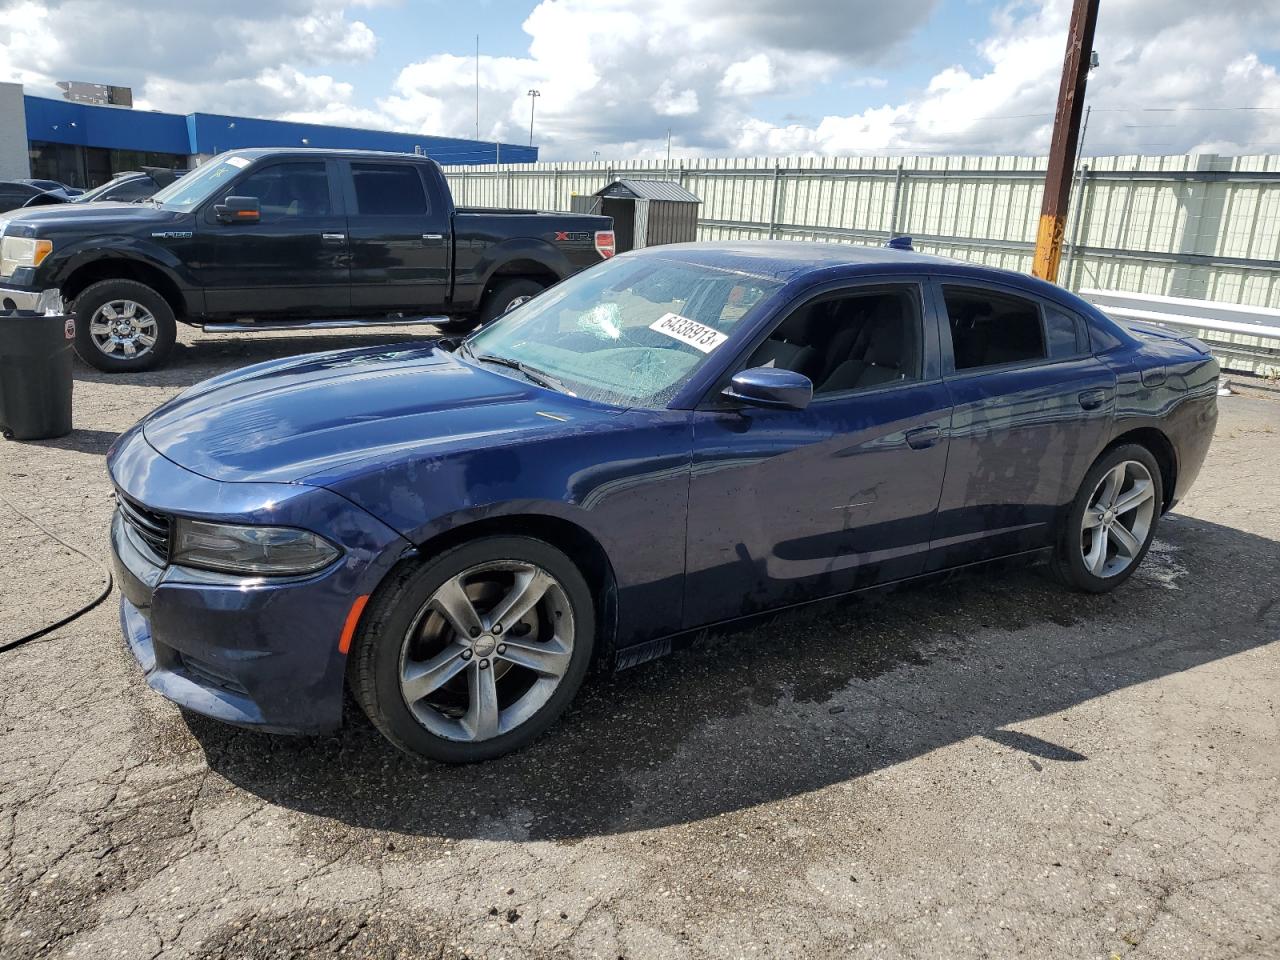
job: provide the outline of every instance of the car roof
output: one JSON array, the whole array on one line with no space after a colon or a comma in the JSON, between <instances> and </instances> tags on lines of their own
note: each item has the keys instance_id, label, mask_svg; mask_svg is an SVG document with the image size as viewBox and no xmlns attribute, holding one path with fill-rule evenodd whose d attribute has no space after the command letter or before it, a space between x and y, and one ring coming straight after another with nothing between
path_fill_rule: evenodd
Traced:
<instances>
[{"instance_id":1,"label":"car roof","mask_svg":"<svg viewBox=\"0 0 1280 960\"><path fill-rule=\"evenodd\" d=\"M953 276L996 282L1062 301L1066 292L1062 288L1029 275L950 258L883 246L868 246L834 242L765 240L683 243L644 248L624 255L664 258L749 274L784 283L815 283L869 274L918 273Z\"/></svg>"},{"instance_id":2,"label":"car roof","mask_svg":"<svg viewBox=\"0 0 1280 960\"><path fill-rule=\"evenodd\" d=\"M220 156L231 155L249 158L255 158L271 156L316 155L327 157L410 159L429 162L430 158L424 155L404 152L310 147L258 147L224 151Z\"/></svg>"}]
</instances>

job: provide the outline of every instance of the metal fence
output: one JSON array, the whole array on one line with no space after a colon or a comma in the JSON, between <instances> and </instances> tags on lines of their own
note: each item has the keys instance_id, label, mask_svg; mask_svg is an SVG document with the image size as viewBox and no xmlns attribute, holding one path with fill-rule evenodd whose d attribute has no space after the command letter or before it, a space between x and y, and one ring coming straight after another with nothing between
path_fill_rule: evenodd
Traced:
<instances>
[{"instance_id":1,"label":"metal fence","mask_svg":"<svg viewBox=\"0 0 1280 960\"><path fill-rule=\"evenodd\" d=\"M621 176L674 178L702 199L699 239L808 239L877 244L894 235L911 234L917 249L1020 271L1030 270L1043 183L1044 157L938 157L770 158L710 158L698 160L559 163L444 168L459 204L568 210L573 194L590 194ZM1061 281L1071 289L1094 288L1280 308L1280 155L1242 157L1198 156L1102 157L1087 159L1075 180Z\"/></svg>"}]
</instances>

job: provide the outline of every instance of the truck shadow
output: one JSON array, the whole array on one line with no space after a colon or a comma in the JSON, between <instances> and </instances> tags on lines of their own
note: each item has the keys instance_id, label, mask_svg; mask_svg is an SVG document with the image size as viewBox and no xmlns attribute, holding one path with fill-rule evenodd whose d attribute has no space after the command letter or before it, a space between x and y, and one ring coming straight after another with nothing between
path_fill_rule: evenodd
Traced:
<instances>
[{"instance_id":1,"label":"truck shadow","mask_svg":"<svg viewBox=\"0 0 1280 960\"><path fill-rule=\"evenodd\" d=\"M434 326L412 326L399 328L317 333L304 331L218 335L184 331L165 364L160 369L136 373L104 373L76 358L73 377L79 381L112 385L166 386L184 388L227 371L252 364L311 353L383 345L424 342L443 335Z\"/></svg>"},{"instance_id":2,"label":"truck shadow","mask_svg":"<svg viewBox=\"0 0 1280 960\"><path fill-rule=\"evenodd\" d=\"M1280 594L1280 543L1221 525L1175 516L1166 523L1142 571L1114 595L1092 596L1066 591L1035 570L984 572L860 600L829 602L738 633L720 633L662 660L589 682L572 709L552 731L523 752L469 768L415 761L394 751L350 703L345 730L326 738L278 738L234 729L199 717L187 718L212 770L273 804L360 826L409 836L559 841L689 823L847 782L968 738L987 737L993 749L1023 752L1031 765L1089 762L1081 745L1050 742L1009 727L1130 687L1225 658L1276 639L1280 607L1266 601Z\"/></svg>"}]
</instances>

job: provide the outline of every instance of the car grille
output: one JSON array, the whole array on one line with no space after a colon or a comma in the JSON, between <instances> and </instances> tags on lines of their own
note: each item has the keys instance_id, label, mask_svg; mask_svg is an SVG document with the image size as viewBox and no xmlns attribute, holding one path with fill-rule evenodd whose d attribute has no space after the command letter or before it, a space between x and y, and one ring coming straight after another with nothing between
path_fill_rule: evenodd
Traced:
<instances>
[{"instance_id":1,"label":"car grille","mask_svg":"<svg viewBox=\"0 0 1280 960\"><path fill-rule=\"evenodd\" d=\"M169 517L152 511L131 500L117 491L117 500L121 514L124 520L143 541L147 544L163 563L167 563L169 555L171 522Z\"/></svg>"}]
</instances>

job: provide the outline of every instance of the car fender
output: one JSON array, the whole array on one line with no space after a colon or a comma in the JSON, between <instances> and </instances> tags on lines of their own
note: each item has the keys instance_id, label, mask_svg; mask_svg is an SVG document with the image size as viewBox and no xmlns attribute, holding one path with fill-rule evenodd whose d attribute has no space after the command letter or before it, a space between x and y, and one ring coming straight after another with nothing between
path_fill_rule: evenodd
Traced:
<instances>
[{"instance_id":1,"label":"car fender","mask_svg":"<svg viewBox=\"0 0 1280 960\"><path fill-rule=\"evenodd\" d=\"M596 542L612 566L629 635L618 639L622 646L679 630L683 595L679 579L669 576L672 570L683 569L691 455L691 419L687 411L632 411L625 414L630 428L624 442L610 424L598 424L555 436L530 437L519 443L450 452L423 459L364 462L357 474L307 477L304 482L326 486L362 507L420 549L445 534L508 517L539 518L571 524Z\"/></svg>"}]
</instances>

